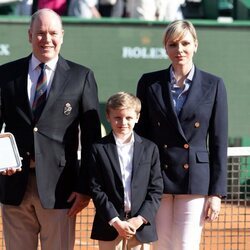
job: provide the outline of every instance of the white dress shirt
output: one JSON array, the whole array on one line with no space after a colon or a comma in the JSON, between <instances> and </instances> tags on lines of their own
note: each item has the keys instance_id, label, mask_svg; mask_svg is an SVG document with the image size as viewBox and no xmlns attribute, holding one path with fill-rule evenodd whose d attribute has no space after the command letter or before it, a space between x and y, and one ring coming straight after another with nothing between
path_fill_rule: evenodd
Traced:
<instances>
[{"instance_id":1,"label":"white dress shirt","mask_svg":"<svg viewBox=\"0 0 250 250\"><path fill-rule=\"evenodd\" d=\"M132 132L130 141L128 143L124 143L114 135L115 140L117 149L120 166L122 176L122 180L124 189L124 208L125 212L129 212L131 209L131 188L132 166L133 157L134 145L134 135Z\"/></svg>"},{"instance_id":2,"label":"white dress shirt","mask_svg":"<svg viewBox=\"0 0 250 250\"><path fill-rule=\"evenodd\" d=\"M130 141L127 143L123 143L116 137L114 133L113 134L116 144L118 155L122 178L123 185L124 189L124 212L130 212L131 208L131 188L132 166L133 157L134 145L134 133L132 132ZM116 217L109 221L110 226L112 226L114 222L118 220L120 218Z\"/></svg>"},{"instance_id":3,"label":"white dress shirt","mask_svg":"<svg viewBox=\"0 0 250 250\"><path fill-rule=\"evenodd\" d=\"M28 75L27 82L27 86L28 96L31 108L33 103L36 89L36 86L41 70L39 66L40 62L41 63L33 54L29 63ZM57 57L52 60L46 63L46 68L45 70L47 78L47 97L51 86L51 85L55 72L56 67L57 65L58 57Z\"/></svg>"},{"instance_id":4,"label":"white dress shirt","mask_svg":"<svg viewBox=\"0 0 250 250\"><path fill-rule=\"evenodd\" d=\"M117 138L113 132L113 134L116 144L118 155L121 172L122 176L122 180L124 189L124 212L127 212L126 213L131 211L131 182L133 167L133 163L134 143L134 134L132 131L130 141L126 143L122 143L122 141ZM110 226L112 226L114 222L118 220L120 218L116 217L109 221ZM141 215L137 215L137 217L141 218L143 222L143 223L147 224L147 220L143 217Z\"/></svg>"}]
</instances>

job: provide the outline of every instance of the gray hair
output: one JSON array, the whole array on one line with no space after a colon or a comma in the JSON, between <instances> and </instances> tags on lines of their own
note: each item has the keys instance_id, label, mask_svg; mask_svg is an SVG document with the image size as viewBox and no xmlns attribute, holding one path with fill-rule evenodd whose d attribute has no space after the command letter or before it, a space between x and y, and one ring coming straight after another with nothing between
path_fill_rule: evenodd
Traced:
<instances>
[{"instance_id":1,"label":"gray hair","mask_svg":"<svg viewBox=\"0 0 250 250\"><path fill-rule=\"evenodd\" d=\"M60 21L62 29L63 27L62 20L60 16L61 15L59 15L54 11L52 9L46 8L42 8L44 9L40 9L38 10L34 13L33 14L31 17L30 24L30 28L31 28L33 24L37 17L38 17L42 14L40 13L49 12L50 12L56 16L57 16L59 21Z\"/></svg>"}]
</instances>

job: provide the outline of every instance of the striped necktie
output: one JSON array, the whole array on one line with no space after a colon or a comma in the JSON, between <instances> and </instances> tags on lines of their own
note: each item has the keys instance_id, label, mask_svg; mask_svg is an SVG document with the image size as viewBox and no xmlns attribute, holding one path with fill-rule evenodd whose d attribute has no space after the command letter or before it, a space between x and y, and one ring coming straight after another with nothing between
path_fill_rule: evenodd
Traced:
<instances>
[{"instance_id":1,"label":"striped necktie","mask_svg":"<svg viewBox=\"0 0 250 250\"><path fill-rule=\"evenodd\" d=\"M32 109L34 117L34 121L37 122L41 114L46 102L47 88L47 78L45 70L46 66L44 63L42 63L38 65L41 69L41 72L38 78L37 84L36 87L34 99L32 107Z\"/></svg>"}]
</instances>

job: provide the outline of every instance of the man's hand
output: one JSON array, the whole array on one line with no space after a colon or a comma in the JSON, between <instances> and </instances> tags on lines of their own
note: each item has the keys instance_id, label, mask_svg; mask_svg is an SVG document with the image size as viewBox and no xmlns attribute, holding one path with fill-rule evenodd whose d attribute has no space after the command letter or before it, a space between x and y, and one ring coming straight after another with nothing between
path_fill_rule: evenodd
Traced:
<instances>
[{"instance_id":1,"label":"man's hand","mask_svg":"<svg viewBox=\"0 0 250 250\"><path fill-rule=\"evenodd\" d=\"M81 212L81 210L88 206L89 203L91 198L89 196L81 194L76 192L72 192L69 198L68 197L68 202L70 202L74 201L74 202L72 206L68 212L68 216L71 217L75 216L77 213Z\"/></svg>"},{"instance_id":2,"label":"man's hand","mask_svg":"<svg viewBox=\"0 0 250 250\"><path fill-rule=\"evenodd\" d=\"M205 206L205 218L206 220L211 222L217 219L219 215L221 206L221 198L220 198L217 196L210 196L212 197L208 197Z\"/></svg>"},{"instance_id":3,"label":"man's hand","mask_svg":"<svg viewBox=\"0 0 250 250\"><path fill-rule=\"evenodd\" d=\"M17 172L23 171L22 170L21 166L20 168L14 168L16 169L12 168L9 168L4 170L0 172L0 174L10 176L16 173Z\"/></svg>"}]
</instances>

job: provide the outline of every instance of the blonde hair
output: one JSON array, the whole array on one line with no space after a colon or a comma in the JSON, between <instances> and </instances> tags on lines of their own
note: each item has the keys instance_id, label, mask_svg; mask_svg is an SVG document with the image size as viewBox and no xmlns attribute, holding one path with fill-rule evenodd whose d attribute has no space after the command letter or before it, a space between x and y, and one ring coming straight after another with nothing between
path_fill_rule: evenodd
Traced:
<instances>
[{"instance_id":1,"label":"blonde hair","mask_svg":"<svg viewBox=\"0 0 250 250\"><path fill-rule=\"evenodd\" d=\"M163 45L165 46L167 41L170 39L177 40L181 39L187 32L191 32L190 33L196 43L198 40L197 36L196 31L192 23L186 20L178 20L171 22L166 28L164 32L163 39Z\"/></svg>"},{"instance_id":2,"label":"blonde hair","mask_svg":"<svg viewBox=\"0 0 250 250\"><path fill-rule=\"evenodd\" d=\"M124 92L118 92L110 97L107 102L106 105L106 113L108 114L111 108L112 109L125 109L129 108L130 109L134 109L137 114L139 114L141 110L141 101L134 95L130 93Z\"/></svg>"}]
</instances>

